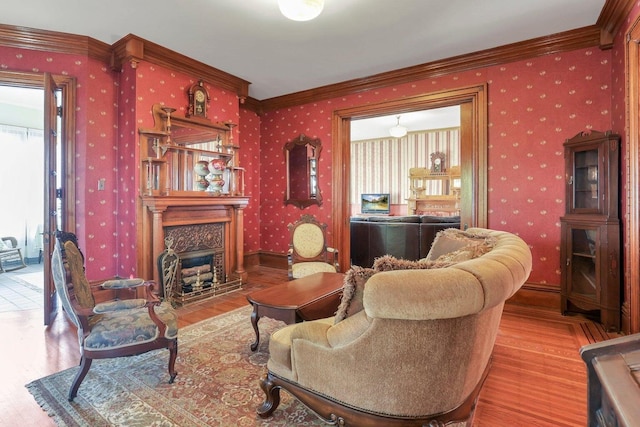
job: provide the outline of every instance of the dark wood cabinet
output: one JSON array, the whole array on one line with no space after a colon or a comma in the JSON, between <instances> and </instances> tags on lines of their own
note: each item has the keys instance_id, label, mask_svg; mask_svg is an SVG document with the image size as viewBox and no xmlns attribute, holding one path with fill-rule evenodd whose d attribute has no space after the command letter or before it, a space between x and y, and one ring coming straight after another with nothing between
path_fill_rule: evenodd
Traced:
<instances>
[{"instance_id":1,"label":"dark wood cabinet","mask_svg":"<svg viewBox=\"0 0 640 427\"><path fill-rule=\"evenodd\" d=\"M609 132L595 132L581 133L566 141L564 145L566 168L566 214L561 219L561 308L563 315L571 311L596 314L608 330L620 330L621 274L620 253L619 188L619 136Z\"/></svg>"}]
</instances>

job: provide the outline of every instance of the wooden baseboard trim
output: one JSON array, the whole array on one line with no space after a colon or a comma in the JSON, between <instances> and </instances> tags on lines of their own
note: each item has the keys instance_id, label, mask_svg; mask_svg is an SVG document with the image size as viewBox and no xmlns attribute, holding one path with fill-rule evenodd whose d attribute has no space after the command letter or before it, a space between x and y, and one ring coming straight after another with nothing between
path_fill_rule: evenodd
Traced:
<instances>
[{"instance_id":1,"label":"wooden baseboard trim","mask_svg":"<svg viewBox=\"0 0 640 427\"><path fill-rule=\"evenodd\" d=\"M552 287L548 285L529 283L525 283L517 293L508 300L511 302L518 304L532 306L552 308L560 310L560 289L556 287Z\"/></svg>"}]
</instances>

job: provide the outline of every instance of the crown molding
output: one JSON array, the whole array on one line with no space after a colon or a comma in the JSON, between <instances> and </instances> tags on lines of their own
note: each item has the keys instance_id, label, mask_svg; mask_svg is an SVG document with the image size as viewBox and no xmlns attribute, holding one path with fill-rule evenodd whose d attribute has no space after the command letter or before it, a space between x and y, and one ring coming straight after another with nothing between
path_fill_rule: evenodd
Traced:
<instances>
[{"instance_id":1,"label":"crown molding","mask_svg":"<svg viewBox=\"0 0 640 427\"><path fill-rule=\"evenodd\" d=\"M370 76L267 99L261 101L262 111L268 111L354 94L368 90L409 83L418 80L438 77L449 74L463 72L485 67L523 60L550 54L600 45L600 28L595 25L578 29L475 52Z\"/></svg>"},{"instance_id":2,"label":"crown molding","mask_svg":"<svg viewBox=\"0 0 640 427\"><path fill-rule=\"evenodd\" d=\"M111 55L111 47L107 44L90 37L71 34L67 33L36 29L25 27L0 24L0 46L31 50L71 54L86 56L104 62L109 63Z\"/></svg>"},{"instance_id":3,"label":"crown molding","mask_svg":"<svg viewBox=\"0 0 640 427\"><path fill-rule=\"evenodd\" d=\"M612 46L615 37L629 15L635 4L635 2L627 0L607 0L595 25L601 29L601 37L600 46L604 48Z\"/></svg>"},{"instance_id":4,"label":"crown molding","mask_svg":"<svg viewBox=\"0 0 640 427\"><path fill-rule=\"evenodd\" d=\"M110 65L115 71L119 71L124 63L129 63L135 67L139 61L145 61L196 77L216 86L232 91L237 94L242 103L247 96L250 83L244 80L161 46L131 34L124 37L112 45L97 40L90 37L25 27L0 24L0 46L30 50L80 55L89 57Z\"/></svg>"},{"instance_id":5,"label":"crown molding","mask_svg":"<svg viewBox=\"0 0 640 427\"><path fill-rule=\"evenodd\" d=\"M249 82L169 49L134 35L130 34L113 44L112 49L113 55L111 59L111 65L114 70L120 70L124 64L129 63L134 69L139 61L146 61L170 69L194 76L218 87L230 90L237 94L242 104L248 95Z\"/></svg>"}]
</instances>

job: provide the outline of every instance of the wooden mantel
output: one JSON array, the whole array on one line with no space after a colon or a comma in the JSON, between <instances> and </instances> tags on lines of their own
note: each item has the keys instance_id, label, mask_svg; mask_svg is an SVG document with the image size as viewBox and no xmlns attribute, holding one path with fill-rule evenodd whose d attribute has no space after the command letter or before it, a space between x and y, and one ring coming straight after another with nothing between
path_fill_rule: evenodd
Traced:
<instances>
[{"instance_id":1,"label":"wooden mantel","mask_svg":"<svg viewBox=\"0 0 640 427\"><path fill-rule=\"evenodd\" d=\"M243 266L243 209L248 205L249 197L241 196L225 196L215 197L203 192L183 192L187 194L164 196L141 196L139 233L141 237L138 262L138 271L140 276L146 278L152 277L157 283L159 279L159 273L156 264L157 259L165 249L164 234L164 227L173 226L213 223L224 223L225 229L225 269L227 274L236 274L244 281L248 278Z\"/></svg>"}]
</instances>

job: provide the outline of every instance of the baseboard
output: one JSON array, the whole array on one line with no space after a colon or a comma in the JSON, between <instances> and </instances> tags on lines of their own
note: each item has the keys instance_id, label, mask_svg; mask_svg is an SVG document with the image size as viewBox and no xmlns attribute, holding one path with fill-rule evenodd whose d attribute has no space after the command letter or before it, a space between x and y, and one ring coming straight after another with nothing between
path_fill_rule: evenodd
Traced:
<instances>
[{"instance_id":1,"label":"baseboard","mask_svg":"<svg viewBox=\"0 0 640 427\"><path fill-rule=\"evenodd\" d=\"M517 304L550 308L556 309L560 310L560 289L549 285L533 283L525 283L517 293L509 299L509 301Z\"/></svg>"},{"instance_id":2,"label":"baseboard","mask_svg":"<svg viewBox=\"0 0 640 427\"><path fill-rule=\"evenodd\" d=\"M250 254L245 253L244 258L244 263L246 268L254 266L262 266L287 270L288 267L287 262L287 258L286 254L274 252L264 251L260 251L256 252L248 253Z\"/></svg>"}]
</instances>

